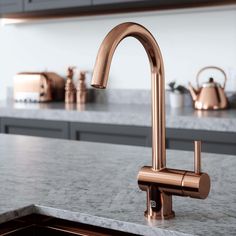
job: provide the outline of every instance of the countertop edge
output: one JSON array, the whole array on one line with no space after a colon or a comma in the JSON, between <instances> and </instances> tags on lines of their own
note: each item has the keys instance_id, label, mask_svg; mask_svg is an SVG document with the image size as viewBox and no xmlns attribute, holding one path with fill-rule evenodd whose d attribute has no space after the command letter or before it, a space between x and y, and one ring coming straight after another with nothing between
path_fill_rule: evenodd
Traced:
<instances>
[{"instance_id":1,"label":"countertop edge","mask_svg":"<svg viewBox=\"0 0 236 236\"><path fill-rule=\"evenodd\" d=\"M141 235L145 235L154 236L158 235L163 236L189 236L193 234L188 234L180 232L165 229L161 229L154 227L142 225L134 223L121 221L98 216L95 216L84 213L76 212L49 207L35 204L32 204L27 206L16 209L13 209L7 212L0 213L0 224L12 220L32 214L37 214L49 216L62 219L80 223L106 228L114 230Z\"/></svg>"}]
</instances>

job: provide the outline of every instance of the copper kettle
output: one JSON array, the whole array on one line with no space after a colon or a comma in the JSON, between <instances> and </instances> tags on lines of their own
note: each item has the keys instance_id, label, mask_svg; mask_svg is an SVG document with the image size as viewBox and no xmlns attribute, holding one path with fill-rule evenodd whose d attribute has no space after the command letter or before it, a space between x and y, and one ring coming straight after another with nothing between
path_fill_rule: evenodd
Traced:
<instances>
[{"instance_id":1,"label":"copper kettle","mask_svg":"<svg viewBox=\"0 0 236 236\"><path fill-rule=\"evenodd\" d=\"M228 100L224 91L227 78L226 73L221 68L213 66L209 66L202 68L198 73L196 79L197 85L197 89L194 89L190 83L189 84L189 90L193 100L194 104L194 108L200 110L213 110L226 109L228 106ZM209 69L215 69L221 72L224 76L224 82L222 87L219 83L215 82L213 78L211 78L206 82L201 85L201 88L199 85L199 77L202 72Z\"/></svg>"}]
</instances>

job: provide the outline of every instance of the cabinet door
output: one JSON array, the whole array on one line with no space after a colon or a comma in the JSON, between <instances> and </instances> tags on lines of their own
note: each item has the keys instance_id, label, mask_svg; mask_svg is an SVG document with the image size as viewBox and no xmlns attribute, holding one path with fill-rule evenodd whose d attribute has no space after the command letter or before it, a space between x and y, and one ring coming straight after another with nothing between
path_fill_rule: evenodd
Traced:
<instances>
[{"instance_id":1,"label":"cabinet door","mask_svg":"<svg viewBox=\"0 0 236 236\"><path fill-rule=\"evenodd\" d=\"M70 126L70 139L76 140L94 142L110 143L115 144L133 145L140 146L151 146L150 133L150 128L146 127L140 127L121 125L96 124L92 123L82 123L72 122Z\"/></svg>"},{"instance_id":2,"label":"cabinet door","mask_svg":"<svg viewBox=\"0 0 236 236\"><path fill-rule=\"evenodd\" d=\"M44 137L57 138L68 139L69 137L69 126L67 122L55 121L41 120L29 119L7 118L2 118L1 121L1 129L2 133L11 134L27 135L32 136Z\"/></svg>"},{"instance_id":3,"label":"cabinet door","mask_svg":"<svg viewBox=\"0 0 236 236\"><path fill-rule=\"evenodd\" d=\"M61 9L77 7L89 6L92 5L92 0L52 0L24 0L25 11L33 11L44 10L57 9Z\"/></svg>"},{"instance_id":4,"label":"cabinet door","mask_svg":"<svg viewBox=\"0 0 236 236\"><path fill-rule=\"evenodd\" d=\"M23 12L23 0L0 0L0 14L8 13L12 13Z\"/></svg>"}]
</instances>

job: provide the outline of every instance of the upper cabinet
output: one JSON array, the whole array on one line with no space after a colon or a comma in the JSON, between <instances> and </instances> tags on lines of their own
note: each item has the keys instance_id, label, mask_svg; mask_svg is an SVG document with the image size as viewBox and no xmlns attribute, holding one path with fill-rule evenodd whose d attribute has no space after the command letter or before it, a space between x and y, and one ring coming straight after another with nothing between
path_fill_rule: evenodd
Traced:
<instances>
[{"instance_id":1,"label":"upper cabinet","mask_svg":"<svg viewBox=\"0 0 236 236\"><path fill-rule=\"evenodd\" d=\"M232 4L236 5L236 0L0 0L0 16L8 18L30 18L59 17L64 17L88 15L105 14L111 14L125 12L127 12L157 10L170 9L185 8L206 6L210 6Z\"/></svg>"},{"instance_id":2,"label":"upper cabinet","mask_svg":"<svg viewBox=\"0 0 236 236\"><path fill-rule=\"evenodd\" d=\"M0 0L0 14L12 13L16 13L23 12L23 0Z\"/></svg>"},{"instance_id":3,"label":"upper cabinet","mask_svg":"<svg viewBox=\"0 0 236 236\"><path fill-rule=\"evenodd\" d=\"M191 7L213 5L236 3L236 1L234 0L94 0L92 1L94 5L102 5L105 7L109 5L109 6L116 5L116 7L122 7L120 8L127 7L132 7L128 9L132 10L131 8L135 8L144 7L144 9L147 7L154 7L153 11L154 10L157 9L170 8L168 9Z\"/></svg>"},{"instance_id":4,"label":"upper cabinet","mask_svg":"<svg viewBox=\"0 0 236 236\"><path fill-rule=\"evenodd\" d=\"M77 7L91 6L92 4L92 0L24 0L25 11L37 11L46 10L59 9L63 9Z\"/></svg>"},{"instance_id":5,"label":"upper cabinet","mask_svg":"<svg viewBox=\"0 0 236 236\"><path fill-rule=\"evenodd\" d=\"M93 4L95 5L104 4L114 4L125 3L140 2L144 2L144 0L93 0Z\"/></svg>"}]
</instances>

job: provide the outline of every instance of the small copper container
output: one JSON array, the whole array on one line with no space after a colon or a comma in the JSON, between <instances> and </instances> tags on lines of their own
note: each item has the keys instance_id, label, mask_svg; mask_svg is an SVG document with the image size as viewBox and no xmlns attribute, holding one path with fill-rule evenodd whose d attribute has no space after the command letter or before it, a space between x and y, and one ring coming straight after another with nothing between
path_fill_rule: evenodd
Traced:
<instances>
[{"instance_id":1,"label":"small copper container","mask_svg":"<svg viewBox=\"0 0 236 236\"><path fill-rule=\"evenodd\" d=\"M86 76L85 77L86 73L87 72L81 71L80 74L78 81L76 91L77 89L76 94L76 100L77 104L85 104L87 101L87 90L85 82Z\"/></svg>"},{"instance_id":2,"label":"small copper container","mask_svg":"<svg viewBox=\"0 0 236 236\"><path fill-rule=\"evenodd\" d=\"M73 67L69 67L68 70L67 78L65 86L65 103L74 103L75 101L75 87L73 81L74 72L74 68Z\"/></svg>"}]
</instances>

